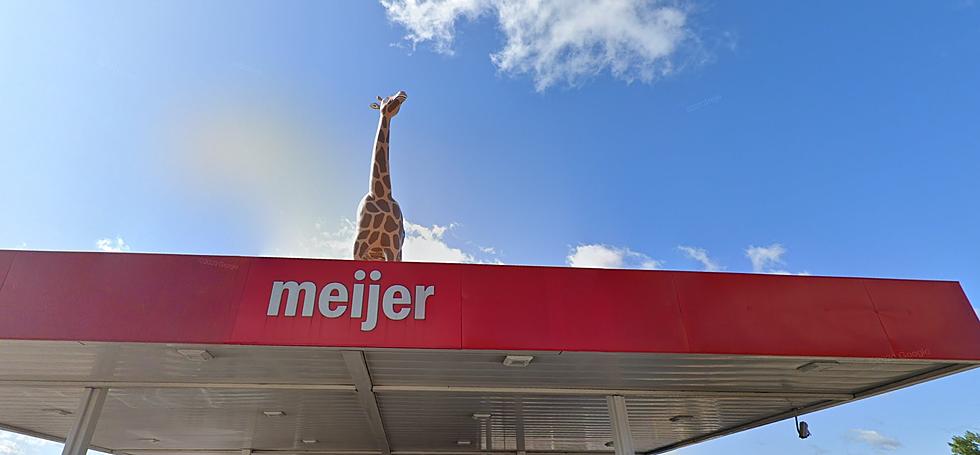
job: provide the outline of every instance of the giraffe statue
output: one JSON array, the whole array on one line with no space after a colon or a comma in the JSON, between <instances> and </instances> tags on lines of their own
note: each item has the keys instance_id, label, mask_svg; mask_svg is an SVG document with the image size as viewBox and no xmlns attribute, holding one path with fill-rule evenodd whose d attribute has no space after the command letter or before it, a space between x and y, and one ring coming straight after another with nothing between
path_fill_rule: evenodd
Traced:
<instances>
[{"instance_id":1,"label":"giraffe statue","mask_svg":"<svg viewBox=\"0 0 980 455\"><path fill-rule=\"evenodd\" d=\"M380 118L375 141L369 191L359 204L357 221L358 231L354 246L354 259L363 260L401 261L405 234L401 209L392 196L392 189L389 170L389 135L390 121L399 111L400 107L408 97L404 91L400 91L386 98L377 97L378 103L371 103L371 108L380 111Z\"/></svg>"}]
</instances>

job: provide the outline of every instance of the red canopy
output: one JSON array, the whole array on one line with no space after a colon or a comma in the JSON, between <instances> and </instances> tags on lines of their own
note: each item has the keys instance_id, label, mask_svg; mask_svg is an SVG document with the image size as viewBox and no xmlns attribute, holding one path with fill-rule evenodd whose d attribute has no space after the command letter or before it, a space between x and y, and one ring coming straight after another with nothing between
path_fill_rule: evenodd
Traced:
<instances>
[{"instance_id":1,"label":"red canopy","mask_svg":"<svg viewBox=\"0 0 980 455\"><path fill-rule=\"evenodd\" d=\"M0 427L53 439L65 439L74 425L94 429L93 446L129 455L240 454L242 450L280 454L356 453L406 455L484 451L595 453L611 451L608 441L634 442L639 452L660 452L973 368L980 364L980 322L957 282L714 273L176 255L0 251ZM91 416L106 403L97 427ZM530 364L519 369L520 356L532 356Z\"/></svg>"},{"instance_id":2,"label":"red canopy","mask_svg":"<svg viewBox=\"0 0 980 455\"><path fill-rule=\"evenodd\" d=\"M980 323L957 282L693 272L613 270L515 266L377 262L210 256L0 251L0 339L237 344L305 346L626 352L980 360ZM364 283L362 318L351 317L351 311L334 318L324 317L315 303L311 314L267 316L276 281L315 284L314 300L327 283L340 283L352 294L356 283ZM394 284L406 287L411 300L420 286L431 287L432 295L426 298L424 318L389 319L379 307L376 328L362 331L368 313L370 284L378 284L378 306L383 306L383 293ZM381 272L380 280L354 279L356 271ZM304 306L307 297L300 291L298 306Z\"/></svg>"}]
</instances>

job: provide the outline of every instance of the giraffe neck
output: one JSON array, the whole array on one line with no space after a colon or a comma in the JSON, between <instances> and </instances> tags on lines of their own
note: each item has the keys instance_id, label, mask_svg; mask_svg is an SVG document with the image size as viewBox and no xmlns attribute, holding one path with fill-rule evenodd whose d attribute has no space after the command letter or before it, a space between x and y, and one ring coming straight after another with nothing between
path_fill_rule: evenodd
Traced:
<instances>
[{"instance_id":1,"label":"giraffe neck","mask_svg":"<svg viewBox=\"0 0 980 455\"><path fill-rule=\"evenodd\" d=\"M391 186L389 168L389 156L388 152L389 142L389 119L382 114L380 119L374 147L374 152L372 162L372 171L369 191L372 196L380 198L391 198Z\"/></svg>"}]
</instances>

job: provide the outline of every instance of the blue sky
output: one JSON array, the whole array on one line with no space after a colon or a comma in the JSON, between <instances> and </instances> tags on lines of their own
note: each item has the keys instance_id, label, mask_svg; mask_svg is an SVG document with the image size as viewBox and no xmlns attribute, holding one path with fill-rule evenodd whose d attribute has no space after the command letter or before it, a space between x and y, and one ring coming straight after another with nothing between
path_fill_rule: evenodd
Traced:
<instances>
[{"instance_id":1,"label":"blue sky","mask_svg":"<svg viewBox=\"0 0 980 455\"><path fill-rule=\"evenodd\" d=\"M0 190L6 196L0 218L0 248L137 251L333 257L349 256L352 217L366 186L376 113L367 107L374 97L405 89L410 97L392 125L391 157L394 191L410 223L406 259L928 278L959 280L973 301L980 290L980 127L980 7L967 0L898 3L676 2L661 4L627 1L590 6L544 1L538 9L497 0L459 0L438 5L364 2L2 2L0 8ZM979 373L973 372L809 416L815 436L801 443L786 422L686 449L680 453L944 453L951 434L980 429ZM25 443L0 437L0 455L51 453L53 447Z\"/></svg>"}]
</instances>

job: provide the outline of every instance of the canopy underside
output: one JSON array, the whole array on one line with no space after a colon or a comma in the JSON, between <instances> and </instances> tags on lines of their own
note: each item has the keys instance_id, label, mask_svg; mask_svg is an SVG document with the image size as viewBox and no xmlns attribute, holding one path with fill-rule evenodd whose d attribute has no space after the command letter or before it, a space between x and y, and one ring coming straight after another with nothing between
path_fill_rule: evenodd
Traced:
<instances>
[{"instance_id":1,"label":"canopy underside","mask_svg":"<svg viewBox=\"0 0 980 455\"><path fill-rule=\"evenodd\" d=\"M108 396L92 441L93 447L134 455L241 453L242 449L295 453L383 453L511 451L542 452L611 452L612 433L606 396L625 396L631 432L638 452L661 451L821 409L971 368L973 363L886 359L773 357L693 354L651 354L414 350L389 349L347 350L328 348L29 341L0 341L0 424L12 430L64 440L86 387L108 387ZM507 353L535 356L528 367L507 367L502 362ZM177 349L204 349L214 358L202 360L184 356ZM373 420L370 400L364 401L366 387L373 393L381 422ZM815 360L827 361L821 369L799 368ZM362 353L366 376L356 363ZM264 411L283 411L281 416L265 416ZM490 414L488 419L474 418L474 414Z\"/></svg>"}]
</instances>

